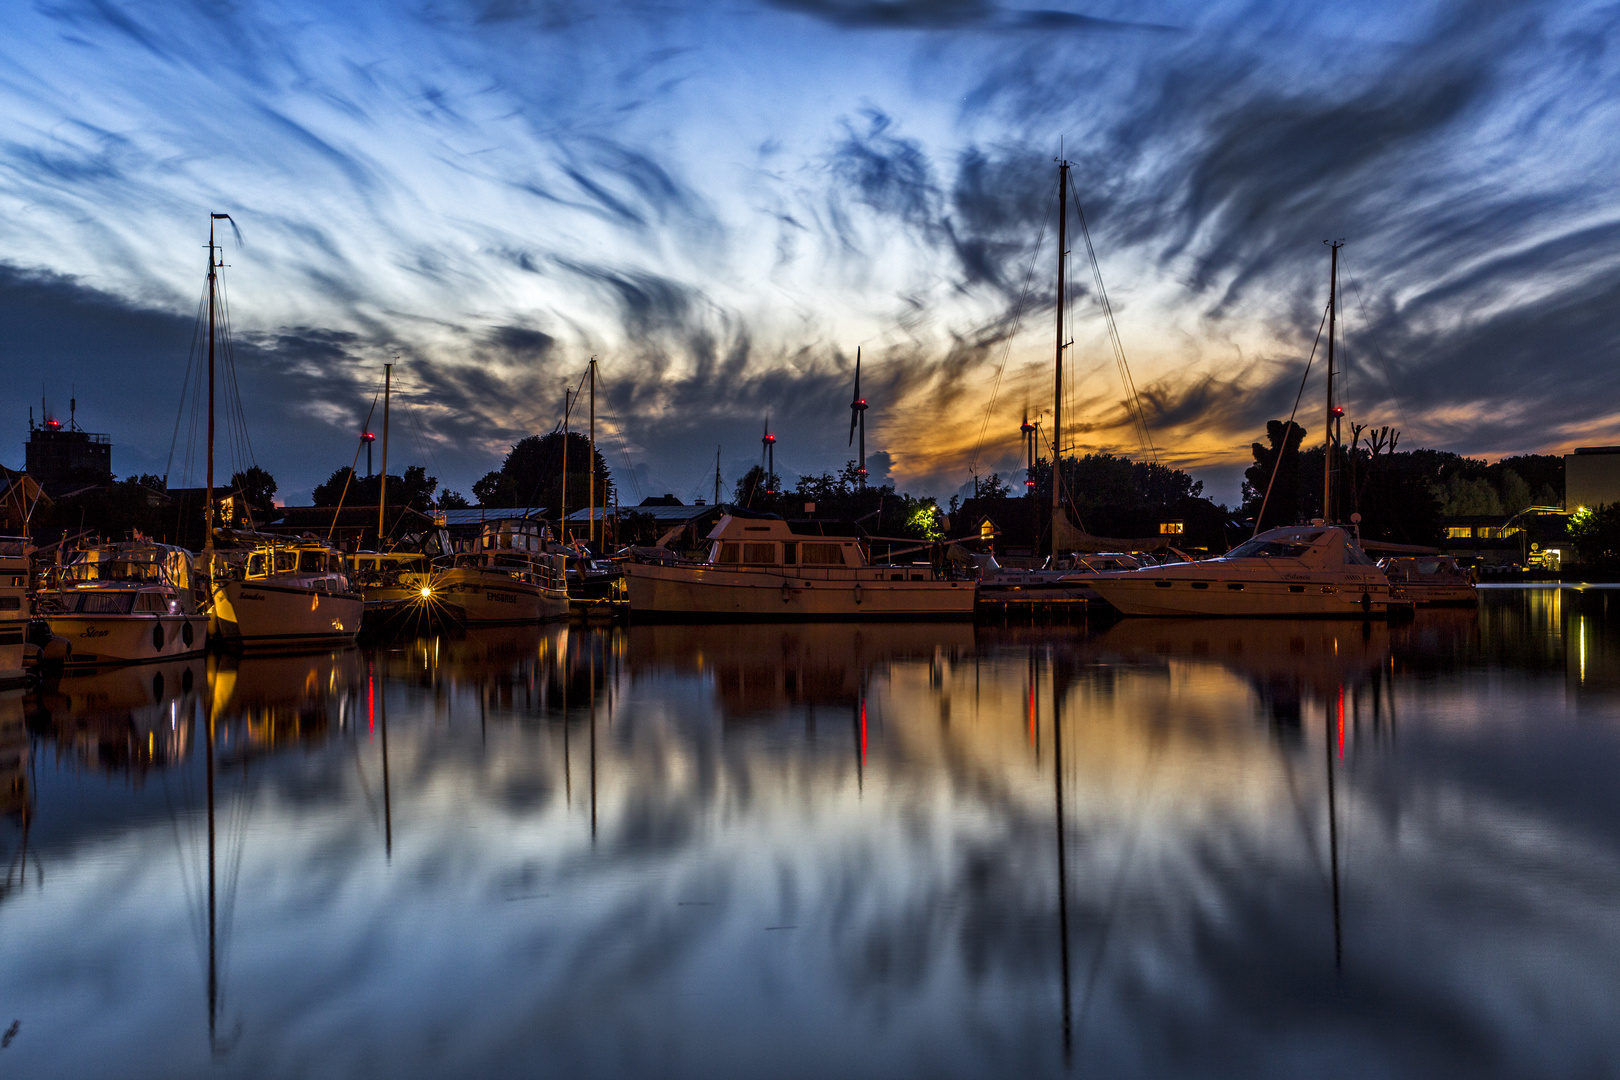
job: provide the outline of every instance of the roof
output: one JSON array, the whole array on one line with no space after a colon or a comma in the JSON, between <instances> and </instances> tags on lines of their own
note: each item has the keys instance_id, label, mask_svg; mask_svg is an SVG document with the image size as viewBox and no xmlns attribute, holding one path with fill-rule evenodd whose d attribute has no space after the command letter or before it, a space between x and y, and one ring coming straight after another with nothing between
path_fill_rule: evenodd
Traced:
<instances>
[{"instance_id":1,"label":"roof","mask_svg":"<svg viewBox=\"0 0 1620 1080\"><path fill-rule=\"evenodd\" d=\"M445 516L447 527L479 525L489 521L535 519L545 518L548 514L545 507L522 507L512 508L490 507L471 507L465 508L448 509L437 511Z\"/></svg>"},{"instance_id":2,"label":"roof","mask_svg":"<svg viewBox=\"0 0 1620 1080\"><path fill-rule=\"evenodd\" d=\"M659 523L675 524L698 520L723 508L710 504L696 505L670 505L660 504L648 505L644 502L641 506L619 508L618 515L623 517L633 514L649 516ZM589 519L590 512L587 508L567 515L567 521L583 523ZM597 507L598 521L607 516L605 509Z\"/></svg>"}]
</instances>

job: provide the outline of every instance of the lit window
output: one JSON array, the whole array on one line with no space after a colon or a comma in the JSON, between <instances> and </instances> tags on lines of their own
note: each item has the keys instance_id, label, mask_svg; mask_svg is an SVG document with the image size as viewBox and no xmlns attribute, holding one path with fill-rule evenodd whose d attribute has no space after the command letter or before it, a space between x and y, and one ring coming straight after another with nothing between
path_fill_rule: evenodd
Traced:
<instances>
[{"instance_id":1,"label":"lit window","mask_svg":"<svg viewBox=\"0 0 1620 1080\"><path fill-rule=\"evenodd\" d=\"M979 532L981 540L988 541L992 540L995 533L995 529L993 523L988 519L984 519L981 523Z\"/></svg>"},{"instance_id":2,"label":"lit window","mask_svg":"<svg viewBox=\"0 0 1620 1080\"><path fill-rule=\"evenodd\" d=\"M1446 535L1448 539L1469 539L1473 537L1473 531L1472 527L1448 527L1446 530Z\"/></svg>"},{"instance_id":3,"label":"lit window","mask_svg":"<svg viewBox=\"0 0 1620 1080\"><path fill-rule=\"evenodd\" d=\"M1179 535L1184 533L1184 522L1180 521L1171 521L1169 522L1161 522L1159 526L1159 533L1162 535Z\"/></svg>"}]
</instances>

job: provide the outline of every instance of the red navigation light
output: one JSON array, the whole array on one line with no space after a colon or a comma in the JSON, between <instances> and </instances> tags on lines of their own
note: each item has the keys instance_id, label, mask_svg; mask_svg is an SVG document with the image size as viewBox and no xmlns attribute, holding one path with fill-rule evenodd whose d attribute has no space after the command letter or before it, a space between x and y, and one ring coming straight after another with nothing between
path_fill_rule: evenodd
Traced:
<instances>
[{"instance_id":1,"label":"red navigation light","mask_svg":"<svg viewBox=\"0 0 1620 1080\"><path fill-rule=\"evenodd\" d=\"M768 443L773 443L777 441L776 436L768 434L764 437L764 441Z\"/></svg>"},{"instance_id":2,"label":"red navigation light","mask_svg":"<svg viewBox=\"0 0 1620 1080\"><path fill-rule=\"evenodd\" d=\"M860 408L867 408L867 401L864 399L857 399L856 406Z\"/></svg>"},{"instance_id":3,"label":"red navigation light","mask_svg":"<svg viewBox=\"0 0 1620 1080\"><path fill-rule=\"evenodd\" d=\"M59 429L61 425L59 420L53 419L46 420L46 427L53 429Z\"/></svg>"},{"instance_id":4,"label":"red navigation light","mask_svg":"<svg viewBox=\"0 0 1620 1080\"><path fill-rule=\"evenodd\" d=\"M360 435L360 440L366 442L374 442L376 437L372 432L365 432Z\"/></svg>"},{"instance_id":5,"label":"red navigation light","mask_svg":"<svg viewBox=\"0 0 1620 1080\"><path fill-rule=\"evenodd\" d=\"M1020 430L1027 435L1035 431L1035 426L1027 422L1022 424Z\"/></svg>"},{"instance_id":6,"label":"red navigation light","mask_svg":"<svg viewBox=\"0 0 1620 1080\"><path fill-rule=\"evenodd\" d=\"M1032 489L1036 487L1036 482L1032 480L1026 480L1026 487Z\"/></svg>"},{"instance_id":7,"label":"red navigation light","mask_svg":"<svg viewBox=\"0 0 1620 1080\"><path fill-rule=\"evenodd\" d=\"M1335 405L1330 411L1330 414L1335 417L1342 417L1344 414L1344 408Z\"/></svg>"}]
</instances>

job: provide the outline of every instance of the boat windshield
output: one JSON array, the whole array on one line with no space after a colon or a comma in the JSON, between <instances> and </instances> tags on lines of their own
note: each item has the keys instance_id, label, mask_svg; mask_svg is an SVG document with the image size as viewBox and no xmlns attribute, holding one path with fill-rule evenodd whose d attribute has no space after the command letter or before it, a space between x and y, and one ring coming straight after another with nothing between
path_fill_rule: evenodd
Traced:
<instances>
[{"instance_id":1,"label":"boat windshield","mask_svg":"<svg viewBox=\"0 0 1620 1080\"><path fill-rule=\"evenodd\" d=\"M1241 544L1227 552L1225 559L1243 558L1299 558L1304 556L1311 546L1310 542L1282 542L1255 538Z\"/></svg>"},{"instance_id":2,"label":"boat windshield","mask_svg":"<svg viewBox=\"0 0 1620 1080\"><path fill-rule=\"evenodd\" d=\"M131 611L135 600L135 593L131 591L102 591L98 590L77 593L69 610L83 614L126 614Z\"/></svg>"}]
</instances>

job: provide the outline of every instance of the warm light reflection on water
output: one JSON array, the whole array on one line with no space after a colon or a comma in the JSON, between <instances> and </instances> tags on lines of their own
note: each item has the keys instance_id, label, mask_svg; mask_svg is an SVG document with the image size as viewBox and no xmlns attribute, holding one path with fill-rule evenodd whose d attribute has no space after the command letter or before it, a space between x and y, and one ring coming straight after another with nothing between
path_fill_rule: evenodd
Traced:
<instances>
[{"instance_id":1,"label":"warm light reflection on water","mask_svg":"<svg viewBox=\"0 0 1620 1080\"><path fill-rule=\"evenodd\" d=\"M1620 728L1620 616L1604 592L1494 591L1478 610L1427 613L1411 624L1129 621L1095 628L840 625L505 629L330 655L198 661L69 677L36 693L0 696L8 874L0 898L0 1028L18 1022L0 1061L18 1076L899 1075L1607 1075L1620 1049L1610 1018L1620 1001ZM213 887L209 877L207 731L215 722Z\"/></svg>"}]
</instances>

